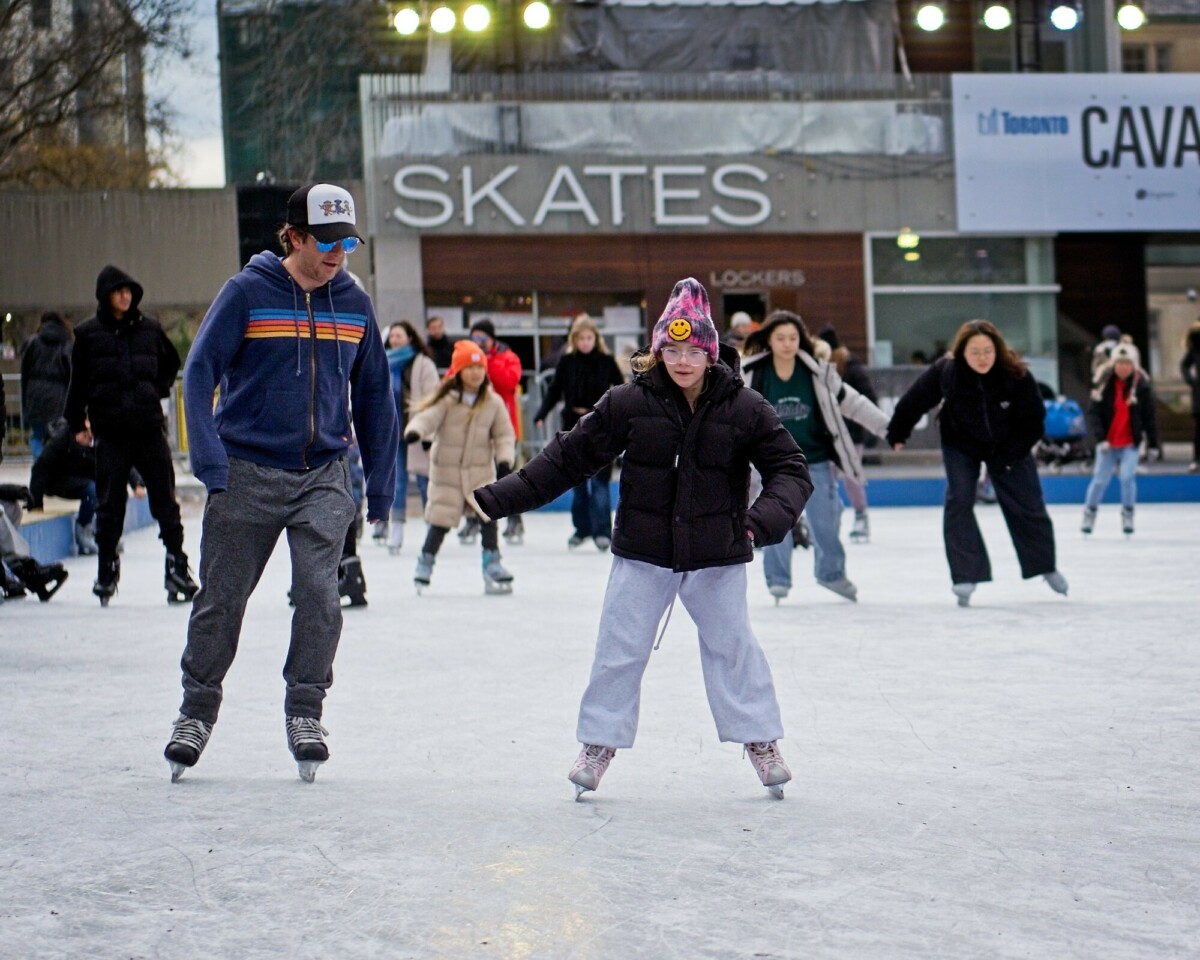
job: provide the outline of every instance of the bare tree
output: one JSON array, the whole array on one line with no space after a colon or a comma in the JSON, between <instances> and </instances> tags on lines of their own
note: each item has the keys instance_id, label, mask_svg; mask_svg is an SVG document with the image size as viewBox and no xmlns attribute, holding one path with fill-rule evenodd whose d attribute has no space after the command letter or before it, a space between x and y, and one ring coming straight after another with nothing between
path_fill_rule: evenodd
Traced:
<instances>
[{"instance_id":1,"label":"bare tree","mask_svg":"<svg viewBox=\"0 0 1200 960\"><path fill-rule=\"evenodd\" d=\"M167 51L186 55L186 16L193 0L3 0L0 4L0 186L52 187L145 186L162 163L148 145L148 134L165 134L170 130L164 104L147 102L142 78Z\"/></svg>"}]
</instances>

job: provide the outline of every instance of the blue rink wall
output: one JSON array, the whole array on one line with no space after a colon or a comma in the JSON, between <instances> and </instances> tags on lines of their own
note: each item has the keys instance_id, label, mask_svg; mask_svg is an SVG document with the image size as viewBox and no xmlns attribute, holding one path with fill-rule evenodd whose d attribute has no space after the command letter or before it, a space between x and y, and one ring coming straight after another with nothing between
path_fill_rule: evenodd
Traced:
<instances>
[{"instance_id":1,"label":"blue rink wall","mask_svg":"<svg viewBox=\"0 0 1200 960\"><path fill-rule=\"evenodd\" d=\"M867 488L869 501L872 507L941 506L944 497L945 481L943 477L917 478L878 478L870 480ZM69 514L24 523L21 531L30 545L30 553L42 563L57 561L74 552L73 532L74 514ZM1139 503L1200 502L1200 474L1154 474L1137 477L1137 498ZM1090 476L1082 475L1046 475L1041 478L1046 501L1053 504L1082 504ZM147 499L129 498L124 529L128 532L153 524ZM542 509L546 511L570 511L571 495L570 490ZM1118 484L1114 478L1106 492L1103 503L1119 503ZM612 501L615 507L618 496L618 481L612 482Z\"/></svg>"}]
</instances>

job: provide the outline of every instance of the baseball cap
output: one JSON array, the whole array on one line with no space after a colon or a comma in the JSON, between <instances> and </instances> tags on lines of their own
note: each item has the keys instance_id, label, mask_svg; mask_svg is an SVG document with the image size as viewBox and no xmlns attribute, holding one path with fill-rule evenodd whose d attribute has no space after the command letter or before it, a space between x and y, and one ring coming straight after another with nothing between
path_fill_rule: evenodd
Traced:
<instances>
[{"instance_id":1,"label":"baseball cap","mask_svg":"<svg viewBox=\"0 0 1200 960\"><path fill-rule=\"evenodd\" d=\"M287 221L294 226L306 228L320 243L331 243L351 237L366 242L356 229L355 202L346 189L327 183L315 183L300 188L289 198L287 208Z\"/></svg>"}]
</instances>

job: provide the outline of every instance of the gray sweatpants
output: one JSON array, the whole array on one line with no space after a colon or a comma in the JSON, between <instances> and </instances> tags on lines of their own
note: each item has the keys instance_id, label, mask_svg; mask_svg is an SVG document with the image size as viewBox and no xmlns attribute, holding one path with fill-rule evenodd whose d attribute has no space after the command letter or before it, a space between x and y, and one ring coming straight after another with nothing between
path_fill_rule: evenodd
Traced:
<instances>
[{"instance_id":1,"label":"gray sweatpants","mask_svg":"<svg viewBox=\"0 0 1200 960\"><path fill-rule=\"evenodd\" d=\"M236 654L245 608L283 531L287 533L292 565L292 596L295 602L289 651L283 670L285 684L284 715L321 718L323 696L332 683L332 666L342 629L342 615L337 586L338 565L347 532L357 510L350 492L348 464L342 458L310 471L288 471L231 458L227 491L209 496L204 512L200 561L201 588L194 598L182 662L183 715L215 724L222 697L222 682Z\"/></svg>"},{"instance_id":2,"label":"gray sweatpants","mask_svg":"<svg viewBox=\"0 0 1200 960\"><path fill-rule=\"evenodd\" d=\"M641 681L655 641L660 618L677 595L698 628L702 668L707 696L720 741L745 743L778 740L784 735L769 665L751 629L746 600L746 564L740 564L681 573L639 561L614 556L603 608L591 677L580 706L577 737L580 742L624 749L633 746L639 717Z\"/></svg>"}]
</instances>

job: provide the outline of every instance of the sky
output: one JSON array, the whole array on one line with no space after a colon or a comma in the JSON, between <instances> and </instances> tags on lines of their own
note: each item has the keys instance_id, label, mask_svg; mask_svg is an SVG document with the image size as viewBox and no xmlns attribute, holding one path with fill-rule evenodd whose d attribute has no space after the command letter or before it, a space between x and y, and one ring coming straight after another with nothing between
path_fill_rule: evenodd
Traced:
<instances>
[{"instance_id":1,"label":"sky","mask_svg":"<svg viewBox=\"0 0 1200 960\"><path fill-rule=\"evenodd\" d=\"M194 54L188 59L172 58L157 75L150 76L148 86L152 96L166 95L176 115L176 127L182 150L174 159L173 165L182 185L188 187L219 187L225 184L223 142L221 126L219 70L215 0L197 0L191 17Z\"/></svg>"}]
</instances>

